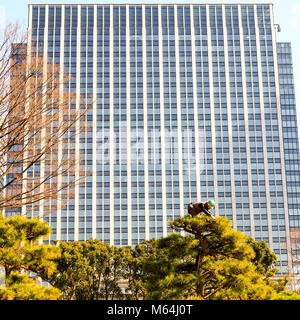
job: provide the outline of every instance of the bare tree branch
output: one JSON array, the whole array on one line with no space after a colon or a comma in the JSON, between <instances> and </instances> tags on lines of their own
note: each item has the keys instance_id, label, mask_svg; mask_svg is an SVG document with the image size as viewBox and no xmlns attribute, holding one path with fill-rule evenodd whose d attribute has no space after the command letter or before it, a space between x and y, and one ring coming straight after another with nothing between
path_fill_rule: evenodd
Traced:
<instances>
[{"instance_id":1,"label":"bare tree branch","mask_svg":"<svg viewBox=\"0 0 300 320\"><path fill-rule=\"evenodd\" d=\"M10 24L0 36L0 210L18 208L26 206L36 207L42 200L44 204L50 200L59 200L64 189L70 198L77 182L76 177L83 177L86 173L75 171L79 169L80 159L76 159L73 149L75 148L74 137L82 133L87 134L90 130L85 121L86 108L83 104L76 108L70 108L76 102L76 94L68 89L71 78L65 71L62 78L62 67L50 61L45 61L41 47L27 47L24 40L26 36L20 39L18 26Z\"/></svg>"}]
</instances>

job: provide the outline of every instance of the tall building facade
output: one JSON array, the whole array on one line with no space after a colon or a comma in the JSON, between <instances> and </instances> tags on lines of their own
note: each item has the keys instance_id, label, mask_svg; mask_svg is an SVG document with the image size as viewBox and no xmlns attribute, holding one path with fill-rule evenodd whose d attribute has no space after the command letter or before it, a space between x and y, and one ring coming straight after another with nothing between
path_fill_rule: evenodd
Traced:
<instances>
[{"instance_id":1,"label":"tall building facade","mask_svg":"<svg viewBox=\"0 0 300 320\"><path fill-rule=\"evenodd\" d=\"M45 218L54 229L50 240L58 239L70 241L96 238L115 245L134 245L145 239L164 237L169 233L168 220L187 214L187 204L192 201L214 199L216 203L215 214L230 218L234 227L258 240L265 240L279 258L278 269L284 273L291 267L290 236L292 228L299 226L299 151L289 43L277 44L272 4L135 4L113 4L65 5L29 5L28 52L42 52L46 61L53 61L60 65L62 78L65 72L72 76L64 85L64 91L76 92L76 101L70 102L70 108L87 107L86 122L92 129L92 133L76 136L68 146L61 146L63 153L82 157L77 172L87 172L86 176L75 189L71 197L65 190L61 196L63 202ZM61 179L69 179L66 173Z\"/></svg>"},{"instance_id":2,"label":"tall building facade","mask_svg":"<svg viewBox=\"0 0 300 320\"><path fill-rule=\"evenodd\" d=\"M297 237L299 230L299 223L300 205L299 201L300 181L300 168L299 139L297 121L296 105L293 70L292 52L291 43L285 42L287 43L277 42L277 48L278 66L280 89L280 99L282 123L284 149L287 193L288 203L289 223L293 252L292 250L293 270L294 273L299 273L299 265L297 264L299 252L299 244L297 242Z\"/></svg>"}]
</instances>

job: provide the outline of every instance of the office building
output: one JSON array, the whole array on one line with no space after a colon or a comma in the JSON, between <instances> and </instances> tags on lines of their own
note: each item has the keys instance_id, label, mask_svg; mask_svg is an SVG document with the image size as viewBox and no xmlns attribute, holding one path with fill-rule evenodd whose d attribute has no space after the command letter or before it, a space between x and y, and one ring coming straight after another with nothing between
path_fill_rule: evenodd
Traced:
<instances>
[{"instance_id":1,"label":"office building","mask_svg":"<svg viewBox=\"0 0 300 320\"><path fill-rule=\"evenodd\" d=\"M69 241L96 238L115 245L134 245L145 239L164 237L169 233L168 220L187 214L187 204L192 201L214 199L216 203L215 214L228 217L235 228L259 240L265 240L279 258L278 269L284 274L291 267L290 236L292 228L299 227L300 218L299 211L299 152L290 43L277 43L276 36L279 26L274 22L273 4L110 4L50 5L29 5L28 52L42 51L45 58L60 65L61 73L70 73L73 79L65 83L64 90L76 92L76 101L69 107L78 109L83 103L88 109L85 119L92 129L92 134L75 138L70 147L82 158L78 170L90 172L75 190L73 198L69 199L67 192L62 195L66 205L60 206L45 218L53 228L52 240L59 239Z\"/></svg>"}]
</instances>

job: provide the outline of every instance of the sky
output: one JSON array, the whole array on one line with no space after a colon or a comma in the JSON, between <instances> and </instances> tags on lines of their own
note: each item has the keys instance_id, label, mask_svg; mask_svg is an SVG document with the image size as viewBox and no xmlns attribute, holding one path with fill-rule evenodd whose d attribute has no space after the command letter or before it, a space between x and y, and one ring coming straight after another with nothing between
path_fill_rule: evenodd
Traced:
<instances>
[{"instance_id":1,"label":"sky","mask_svg":"<svg viewBox=\"0 0 300 320\"><path fill-rule=\"evenodd\" d=\"M71 0L67 1L59 0L0 0L0 28L4 26L7 22L12 22L19 21L20 25L27 26L27 22L28 4L33 4L37 3L42 4L50 3L54 4L71 3L73 4L78 3L121 3L183 3L206 3L210 4L219 3L274 3L274 23L281 25L281 32L277 33L277 41L284 41L291 42L293 53L294 72L296 96L298 122L298 126L300 129L300 35L300 0L247 0L201 0L196 1L194 0L156 0L152 1L146 0L139 1L125 0L120 1L116 0Z\"/></svg>"}]
</instances>

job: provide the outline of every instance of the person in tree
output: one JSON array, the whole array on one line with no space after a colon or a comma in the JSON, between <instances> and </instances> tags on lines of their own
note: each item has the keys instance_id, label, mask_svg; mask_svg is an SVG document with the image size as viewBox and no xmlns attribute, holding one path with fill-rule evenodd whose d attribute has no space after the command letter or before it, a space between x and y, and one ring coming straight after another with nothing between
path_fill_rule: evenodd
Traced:
<instances>
[{"instance_id":1,"label":"person in tree","mask_svg":"<svg viewBox=\"0 0 300 320\"><path fill-rule=\"evenodd\" d=\"M188 213L193 217L198 215L199 214L203 213L208 216L214 219L216 219L215 218L209 210L216 206L213 200L210 200L206 202L192 202L188 204Z\"/></svg>"}]
</instances>

